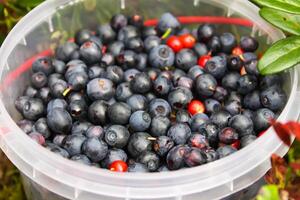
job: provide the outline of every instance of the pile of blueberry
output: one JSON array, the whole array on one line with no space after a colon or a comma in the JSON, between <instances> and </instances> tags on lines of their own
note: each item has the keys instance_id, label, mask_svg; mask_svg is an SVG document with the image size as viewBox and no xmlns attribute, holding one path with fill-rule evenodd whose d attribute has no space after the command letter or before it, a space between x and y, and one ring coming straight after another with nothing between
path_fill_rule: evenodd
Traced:
<instances>
[{"instance_id":1,"label":"pile of blueberry","mask_svg":"<svg viewBox=\"0 0 300 200\"><path fill-rule=\"evenodd\" d=\"M100 25L96 30L81 29L76 33L75 38L58 47L53 57L43 57L36 60L32 66L31 85L27 87L23 95L16 99L15 106L24 118L18 124L22 130L37 142L57 154L78 162L115 171L144 172L152 172L173 170L205 164L229 155L251 143L269 127L269 120L277 117L285 105L287 97L281 86L282 80L281 75L260 76L257 67L258 58L254 52L258 49L258 42L250 36L242 36L239 42L230 32L217 33L214 25L203 24L193 31L183 27L171 13L164 13L155 27L145 27L142 16L136 15L128 17L121 14L113 16L109 24Z\"/></svg>"}]
</instances>

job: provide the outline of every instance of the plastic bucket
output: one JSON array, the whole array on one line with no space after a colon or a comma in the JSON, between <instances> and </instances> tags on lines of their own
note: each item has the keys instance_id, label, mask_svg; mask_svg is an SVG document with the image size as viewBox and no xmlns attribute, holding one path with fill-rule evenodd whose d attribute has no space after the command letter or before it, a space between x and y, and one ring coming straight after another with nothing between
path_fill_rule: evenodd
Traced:
<instances>
[{"instance_id":1,"label":"plastic bucket","mask_svg":"<svg viewBox=\"0 0 300 200\"><path fill-rule=\"evenodd\" d=\"M261 47L259 51L263 51L270 43L284 37L282 33L265 22L258 16L258 8L244 0L140 0L88 0L84 1L58 0L48 0L29 13L10 33L1 47L0 52L1 99L0 104L0 147L22 173L26 192L29 199L46 200L69 199L92 200L96 199L115 200L132 200L136 199L145 200L151 199L178 200L220 199L235 193L231 198L248 199L243 193L237 193L260 179L270 167L269 157L273 152L283 156L289 149L277 137L271 128L267 133L245 148L223 159L198 167L171 172L154 173L150 174L114 173L106 170L85 166L60 157L35 143L28 136L22 132L15 122L20 116L14 107L14 101L28 83L31 63L38 56L51 54L50 46L59 41L58 37L66 38L81 27L107 22L113 14L120 13L130 14L137 13L145 16L146 20L153 19L168 11L180 16L183 23L191 23L191 27L199 25L194 23L207 22L219 24L219 29L231 31L238 35L249 34L257 36L260 41ZM299 115L300 107L299 99L300 93L297 68L285 73L284 87L289 95L289 99L283 111L279 117L279 121L297 120ZM154 24L155 20L146 22L150 25Z\"/></svg>"}]
</instances>

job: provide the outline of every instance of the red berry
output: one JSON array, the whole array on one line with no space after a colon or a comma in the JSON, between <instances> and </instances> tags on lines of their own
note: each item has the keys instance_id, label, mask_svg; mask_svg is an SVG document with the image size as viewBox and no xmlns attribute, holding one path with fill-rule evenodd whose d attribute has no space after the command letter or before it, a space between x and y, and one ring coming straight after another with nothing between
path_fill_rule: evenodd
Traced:
<instances>
[{"instance_id":1,"label":"red berry","mask_svg":"<svg viewBox=\"0 0 300 200\"><path fill-rule=\"evenodd\" d=\"M239 140L235 141L235 142L231 144L232 147L238 150L240 147L240 140Z\"/></svg>"},{"instance_id":2,"label":"red berry","mask_svg":"<svg viewBox=\"0 0 300 200\"><path fill-rule=\"evenodd\" d=\"M242 55L244 52L238 45L237 47L236 47L232 50L232 54L238 56Z\"/></svg>"},{"instance_id":3,"label":"red berry","mask_svg":"<svg viewBox=\"0 0 300 200\"><path fill-rule=\"evenodd\" d=\"M198 65L202 67L203 68L205 68L205 66L207 62L207 61L211 59L211 56L209 55L205 55L201 56L198 60Z\"/></svg>"},{"instance_id":4,"label":"red berry","mask_svg":"<svg viewBox=\"0 0 300 200\"><path fill-rule=\"evenodd\" d=\"M117 160L117 161L112 162L110 166L109 165L109 169L112 171L121 172L126 172L128 168L127 163L121 160Z\"/></svg>"},{"instance_id":5,"label":"red berry","mask_svg":"<svg viewBox=\"0 0 300 200\"><path fill-rule=\"evenodd\" d=\"M180 36L179 37L179 38L181 42L182 43L184 48L193 48L196 42L196 41L195 37L190 34L184 34Z\"/></svg>"},{"instance_id":6,"label":"red berry","mask_svg":"<svg viewBox=\"0 0 300 200\"><path fill-rule=\"evenodd\" d=\"M180 39L176 36L172 36L170 37L169 37L166 43L169 47L173 49L174 52L179 52L183 47L183 45Z\"/></svg>"},{"instance_id":7,"label":"red berry","mask_svg":"<svg viewBox=\"0 0 300 200\"><path fill-rule=\"evenodd\" d=\"M201 101L197 100L193 100L189 103L188 108L188 110L191 115L194 115L200 113L204 113L205 111L205 107L203 103Z\"/></svg>"}]
</instances>

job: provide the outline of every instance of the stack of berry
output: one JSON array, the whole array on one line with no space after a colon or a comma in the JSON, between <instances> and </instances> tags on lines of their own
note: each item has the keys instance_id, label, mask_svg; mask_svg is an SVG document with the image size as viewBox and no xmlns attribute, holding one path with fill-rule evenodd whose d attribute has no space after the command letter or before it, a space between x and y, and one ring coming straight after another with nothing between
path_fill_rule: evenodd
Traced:
<instances>
[{"instance_id":1,"label":"stack of berry","mask_svg":"<svg viewBox=\"0 0 300 200\"><path fill-rule=\"evenodd\" d=\"M23 95L15 100L16 109L26 118L18 122L21 129L37 142L51 151L69 159L89 165L109 169L113 171L152 172L173 170L201 165L229 155L255 140L258 135L269 127L269 120L275 118L281 111L286 103L287 97L280 85L282 81L280 75L260 76L257 67L257 57L255 53L258 47L258 42L250 36L243 36L238 42L233 34L227 32L219 34L213 25L201 24L195 32L183 27L172 14L166 13L161 18L156 27L145 27L142 16L136 15L129 17L120 14L115 15L108 24L101 25L94 31L84 29L77 32L74 39L58 47L54 57L44 57L37 60L32 64L31 86L27 87Z\"/></svg>"}]
</instances>

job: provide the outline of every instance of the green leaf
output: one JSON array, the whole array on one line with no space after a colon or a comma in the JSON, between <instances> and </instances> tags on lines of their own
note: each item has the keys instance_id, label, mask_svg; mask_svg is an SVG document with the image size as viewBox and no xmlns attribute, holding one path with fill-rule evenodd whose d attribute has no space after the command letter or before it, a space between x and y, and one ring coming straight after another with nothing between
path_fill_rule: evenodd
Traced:
<instances>
[{"instance_id":1,"label":"green leaf","mask_svg":"<svg viewBox=\"0 0 300 200\"><path fill-rule=\"evenodd\" d=\"M300 1L298 0L280 0L278 1L284 2L298 6L300 6Z\"/></svg>"},{"instance_id":2,"label":"green leaf","mask_svg":"<svg viewBox=\"0 0 300 200\"><path fill-rule=\"evenodd\" d=\"M265 185L267 186L263 186L260 191L258 196L255 198L258 200L280 200L279 190L277 186L275 185Z\"/></svg>"},{"instance_id":3,"label":"green leaf","mask_svg":"<svg viewBox=\"0 0 300 200\"><path fill-rule=\"evenodd\" d=\"M17 3L21 6L27 8L35 7L36 6L43 2L45 0L18 0Z\"/></svg>"},{"instance_id":4,"label":"green leaf","mask_svg":"<svg viewBox=\"0 0 300 200\"><path fill-rule=\"evenodd\" d=\"M285 2L284 2L277 0L250 0L254 3L262 7L267 7L279 10L290 13L296 14L300 14L300 6L299 6Z\"/></svg>"},{"instance_id":5,"label":"green leaf","mask_svg":"<svg viewBox=\"0 0 300 200\"><path fill-rule=\"evenodd\" d=\"M277 73L292 67L294 66L300 62L300 36L292 36L287 38L280 40L275 43L268 49L260 60L258 64L258 68L261 74L264 75L270 74Z\"/></svg>"},{"instance_id":6,"label":"green leaf","mask_svg":"<svg viewBox=\"0 0 300 200\"><path fill-rule=\"evenodd\" d=\"M260 15L266 20L275 26L289 33L296 35L300 35L300 15L296 15L287 13L277 10L270 8L261 8L259 12Z\"/></svg>"}]
</instances>

